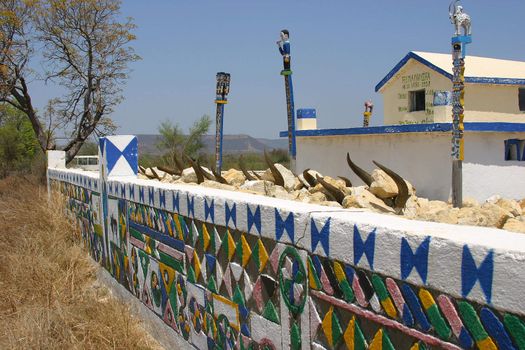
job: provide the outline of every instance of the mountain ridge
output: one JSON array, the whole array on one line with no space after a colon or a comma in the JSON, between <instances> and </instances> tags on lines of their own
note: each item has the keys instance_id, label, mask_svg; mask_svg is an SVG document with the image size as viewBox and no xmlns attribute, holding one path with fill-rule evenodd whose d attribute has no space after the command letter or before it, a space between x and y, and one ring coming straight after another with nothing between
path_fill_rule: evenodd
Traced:
<instances>
[{"instance_id":1,"label":"mountain ridge","mask_svg":"<svg viewBox=\"0 0 525 350\"><path fill-rule=\"evenodd\" d=\"M234 154L251 152L256 153L263 153L265 149L269 151L275 149L287 149L287 139L281 139L256 138L246 134L229 134L223 136L223 153L234 153ZM140 155L141 154L159 155L163 153L157 147L157 145L160 140L160 135L154 134L137 134ZM204 135L203 137L204 149L206 153L214 154L215 150L215 135Z\"/></svg>"}]
</instances>

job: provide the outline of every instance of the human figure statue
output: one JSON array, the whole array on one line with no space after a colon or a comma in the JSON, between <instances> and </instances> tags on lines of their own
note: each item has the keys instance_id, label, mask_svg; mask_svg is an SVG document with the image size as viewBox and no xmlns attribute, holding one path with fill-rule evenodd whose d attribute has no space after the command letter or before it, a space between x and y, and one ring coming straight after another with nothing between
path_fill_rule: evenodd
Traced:
<instances>
[{"instance_id":1,"label":"human figure statue","mask_svg":"<svg viewBox=\"0 0 525 350\"><path fill-rule=\"evenodd\" d=\"M284 71L290 71L290 62L291 64L290 52L289 31L285 29L283 29L280 33L280 39L277 43L280 52L283 58L283 63Z\"/></svg>"},{"instance_id":2,"label":"human figure statue","mask_svg":"<svg viewBox=\"0 0 525 350\"><path fill-rule=\"evenodd\" d=\"M370 99L366 101L365 100L364 107L365 105L365 110L363 114L364 117L363 122L363 127L368 127L369 125L369 121L372 114L373 106L373 104L371 100Z\"/></svg>"},{"instance_id":3,"label":"human figure statue","mask_svg":"<svg viewBox=\"0 0 525 350\"><path fill-rule=\"evenodd\" d=\"M455 27L455 35L460 37L461 33L461 28L463 28L465 36L471 36L471 20L470 16L463 11L463 7L460 5L458 5L459 0L455 0L450 4L449 9L449 15L451 22Z\"/></svg>"}]
</instances>

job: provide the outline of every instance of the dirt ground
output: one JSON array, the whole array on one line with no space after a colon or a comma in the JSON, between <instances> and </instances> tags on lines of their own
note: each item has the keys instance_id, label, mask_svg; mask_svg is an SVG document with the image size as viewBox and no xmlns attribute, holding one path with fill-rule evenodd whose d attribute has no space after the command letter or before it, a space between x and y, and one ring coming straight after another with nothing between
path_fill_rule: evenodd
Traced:
<instances>
[{"instance_id":1,"label":"dirt ground","mask_svg":"<svg viewBox=\"0 0 525 350\"><path fill-rule=\"evenodd\" d=\"M58 199L48 202L46 188L30 178L11 178L0 180L0 349L161 349L158 343L141 327L141 323L130 314L128 307L112 297L107 289L101 286L95 279L96 267L81 246L79 234L75 227L65 219L63 202Z\"/></svg>"}]
</instances>

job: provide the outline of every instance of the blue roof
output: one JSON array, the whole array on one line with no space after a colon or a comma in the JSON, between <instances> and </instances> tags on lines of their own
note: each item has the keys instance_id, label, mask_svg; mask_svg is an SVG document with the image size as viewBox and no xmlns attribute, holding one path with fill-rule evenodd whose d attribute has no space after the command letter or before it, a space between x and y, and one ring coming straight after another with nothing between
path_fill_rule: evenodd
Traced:
<instances>
[{"instance_id":1,"label":"blue roof","mask_svg":"<svg viewBox=\"0 0 525 350\"><path fill-rule=\"evenodd\" d=\"M417 61L451 80L453 75L439 67L435 64L414 52L409 52L375 87L375 92L379 91L411 58ZM517 85L525 85L525 79L521 78L501 77L502 78L494 77L468 76L464 78L466 83L494 84ZM501 62L504 60L492 60ZM452 66L452 57L451 59L451 68Z\"/></svg>"},{"instance_id":2,"label":"blue roof","mask_svg":"<svg viewBox=\"0 0 525 350\"><path fill-rule=\"evenodd\" d=\"M305 130L296 130L296 136L328 136L351 135L393 134L408 133L435 132L450 132L452 129L452 123L432 123L430 124L419 124L397 125L365 127L347 128L321 129ZM468 122L463 124L465 132L525 132L525 123L486 122ZM288 131L281 131L279 137L288 137Z\"/></svg>"}]
</instances>

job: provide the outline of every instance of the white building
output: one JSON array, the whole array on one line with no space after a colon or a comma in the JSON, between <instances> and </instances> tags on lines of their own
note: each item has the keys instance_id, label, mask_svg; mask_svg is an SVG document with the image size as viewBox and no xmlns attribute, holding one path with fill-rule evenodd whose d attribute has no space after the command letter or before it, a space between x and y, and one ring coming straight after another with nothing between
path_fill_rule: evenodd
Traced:
<instances>
[{"instance_id":1,"label":"white building","mask_svg":"<svg viewBox=\"0 0 525 350\"><path fill-rule=\"evenodd\" d=\"M310 167L330 176L347 176L356 184L362 183L351 171L345 161L347 151L355 163L370 171L373 167L372 160L376 160L397 172L416 187L418 195L432 199L448 200L451 192L451 106L438 100L452 89L452 55L416 52L409 52L375 87L384 97L384 126L363 128L297 130L297 171ZM494 194L517 199L525 198L525 62L519 62L467 56L465 76L465 159L463 163L463 196L484 200ZM440 93L434 99L434 92ZM288 133L280 133L284 138Z\"/></svg>"}]
</instances>

